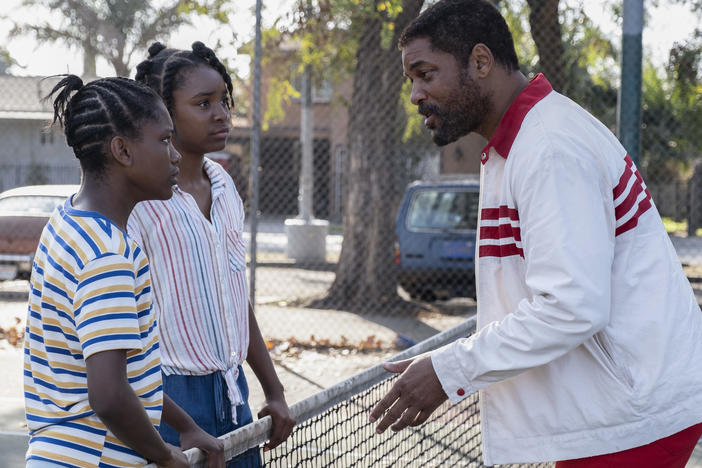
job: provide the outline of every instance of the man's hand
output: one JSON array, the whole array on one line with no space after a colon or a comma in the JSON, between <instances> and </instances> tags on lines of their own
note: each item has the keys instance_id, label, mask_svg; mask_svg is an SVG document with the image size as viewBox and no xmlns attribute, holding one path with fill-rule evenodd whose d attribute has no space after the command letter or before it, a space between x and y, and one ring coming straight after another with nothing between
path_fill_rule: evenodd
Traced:
<instances>
[{"instance_id":1,"label":"man's hand","mask_svg":"<svg viewBox=\"0 0 702 468\"><path fill-rule=\"evenodd\" d=\"M375 430L379 434L383 432L392 424L391 430L398 431L408 426L417 426L425 422L428 418L448 397L445 393L435 373L430 356L396 362L383 363L383 367L390 372L402 374L383 398L376 405L370 412L370 422L375 422L387 411Z\"/></svg>"},{"instance_id":2,"label":"man's hand","mask_svg":"<svg viewBox=\"0 0 702 468\"><path fill-rule=\"evenodd\" d=\"M198 426L194 424L190 429L184 432L180 433L180 441L182 450L186 450L195 447L201 450L207 454L208 468L221 468L225 466L224 453L224 445L223 441L209 434Z\"/></svg>"},{"instance_id":3,"label":"man's hand","mask_svg":"<svg viewBox=\"0 0 702 468\"><path fill-rule=\"evenodd\" d=\"M166 443L166 445L170 452L171 456L167 462L159 463L156 465L160 468L189 468L189 463L187 458L181 449L170 444Z\"/></svg>"},{"instance_id":4,"label":"man's hand","mask_svg":"<svg viewBox=\"0 0 702 468\"><path fill-rule=\"evenodd\" d=\"M264 451L270 450L281 444L291 433L296 422L293 415L284 399L272 399L267 401L266 405L258 412L258 419L262 418L266 416L271 416L272 420L272 432L270 440L264 445Z\"/></svg>"}]
</instances>

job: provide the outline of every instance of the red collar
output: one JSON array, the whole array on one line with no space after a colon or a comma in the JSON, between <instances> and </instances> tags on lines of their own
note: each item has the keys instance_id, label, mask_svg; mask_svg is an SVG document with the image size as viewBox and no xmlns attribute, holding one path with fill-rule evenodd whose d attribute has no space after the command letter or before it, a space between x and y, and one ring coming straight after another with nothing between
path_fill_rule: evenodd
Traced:
<instances>
[{"instance_id":1,"label":"red collar","mask_svg":"<svg viewBox=\"0 0 702 468\"><path fill-rule=\"evenodd\" d=\"M516 136L526 115L534 105L551 92L553 88L543 74L539 73L530 82L510 105L501 120L492 138L483 149L481 157L482 164L487 163L490 148L494 147L497 153L506 159Z\"/></svg>"}]
</instances>

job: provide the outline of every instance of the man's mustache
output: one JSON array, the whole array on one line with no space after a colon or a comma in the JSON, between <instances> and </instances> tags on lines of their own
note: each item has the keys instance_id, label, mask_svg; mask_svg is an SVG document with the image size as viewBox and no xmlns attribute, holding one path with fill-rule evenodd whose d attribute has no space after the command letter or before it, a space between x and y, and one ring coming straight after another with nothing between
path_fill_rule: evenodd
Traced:
<instances>
[{"instance_id":1,"label":"man's mustache","mask_svg":"<svg viewBox=\"0 0 702 468\"><path fill-rule=\"evenodd\" d=\"M419 114L423 115L426 117L431 114L438 115L442 114L441 113L440 109L435 105L430 104L420 103L417 109Z\"/></svg>"}]
</instances>

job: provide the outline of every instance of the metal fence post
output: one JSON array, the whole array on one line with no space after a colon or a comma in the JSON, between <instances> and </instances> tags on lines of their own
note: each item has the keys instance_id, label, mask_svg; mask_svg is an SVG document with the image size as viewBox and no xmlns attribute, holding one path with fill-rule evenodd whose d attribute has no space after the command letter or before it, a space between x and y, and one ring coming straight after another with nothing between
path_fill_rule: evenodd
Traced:
<instances>
[{"instance_id":1,"label":"metal fence post","mask_svg":"<svg viewBox=\"0 0 702 468\"><path fill-rule=\"evenodd\" d=\"M634 163L639 164L641 141L640 129L641 125L642 79L642 40L643 18L643 0L623 0L623 25L621 71L621 80L618 103L617 116L617 132L622 145L626 148Z\"/></svg>"},{"instance_id":2,"label":"metal fence post","mask_svg":"<svg viewBox=\"0 0 702 468\"><path fill-rule=\"evenodd\" d=\"M313 141L314 123L312 93L312 82L311 69L310 65L306 65L302 76L301 97L301 132L300 136L301 146L301 166L299 200L299 218L309 223L314 218L313 207L313 193L314 188L313 169Z\"/></svg>"},{"instance_id":3,"label":"metal fence post","mask_svg":"<svg viewBox=\"0 0 702 468\"><path fill-rule=\"evenodd\" d=\"M261 55L262 51L261 42L261 20L262 0L256 0L256 11L254 63L253 90L252 140L251 151L251 189L250 220L250 303L253 308L255 304L256 270L256 263L257 247L256 240L258 220L259 190L259 169L260 147L260 134L261 130L260 115L261 75Z\"/></svg>"}]
</instances>

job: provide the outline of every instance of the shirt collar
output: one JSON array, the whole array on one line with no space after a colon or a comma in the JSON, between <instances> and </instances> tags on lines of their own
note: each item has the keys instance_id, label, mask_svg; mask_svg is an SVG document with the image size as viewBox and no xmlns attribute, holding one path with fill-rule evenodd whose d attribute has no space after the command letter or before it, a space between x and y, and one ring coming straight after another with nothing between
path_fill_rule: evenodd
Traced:
<instances>
[{"instance_id":1,"label":"shirt collar","mask_svg":"<svg viewBox=\"0 0 702 468\"><path fill-rule=\"evenodd\" d=\"M222 173L222 169L217 167L216 163L209 159L210 158L204 157L204 167L205 171L210 179L212 187L212 191L213 195L218 193L223 190L226 185L226 181Z\"/></svg>"},{"instance_id":2,"label":"shirt collar","mask_svg":"<svg viewBox=\"0 0 702 468\"><path fill-rule=\"evenodd\" d=\"M483 149L481 156L481 161L483 165L487 162L490 148L494 148L497 153L506 159L510 151L517 134L526 115L539 101L551 92L553 88L543 74L540 73L535 76L510 105L501 120L492 138Z\"/></svg>"}]
</instances>

